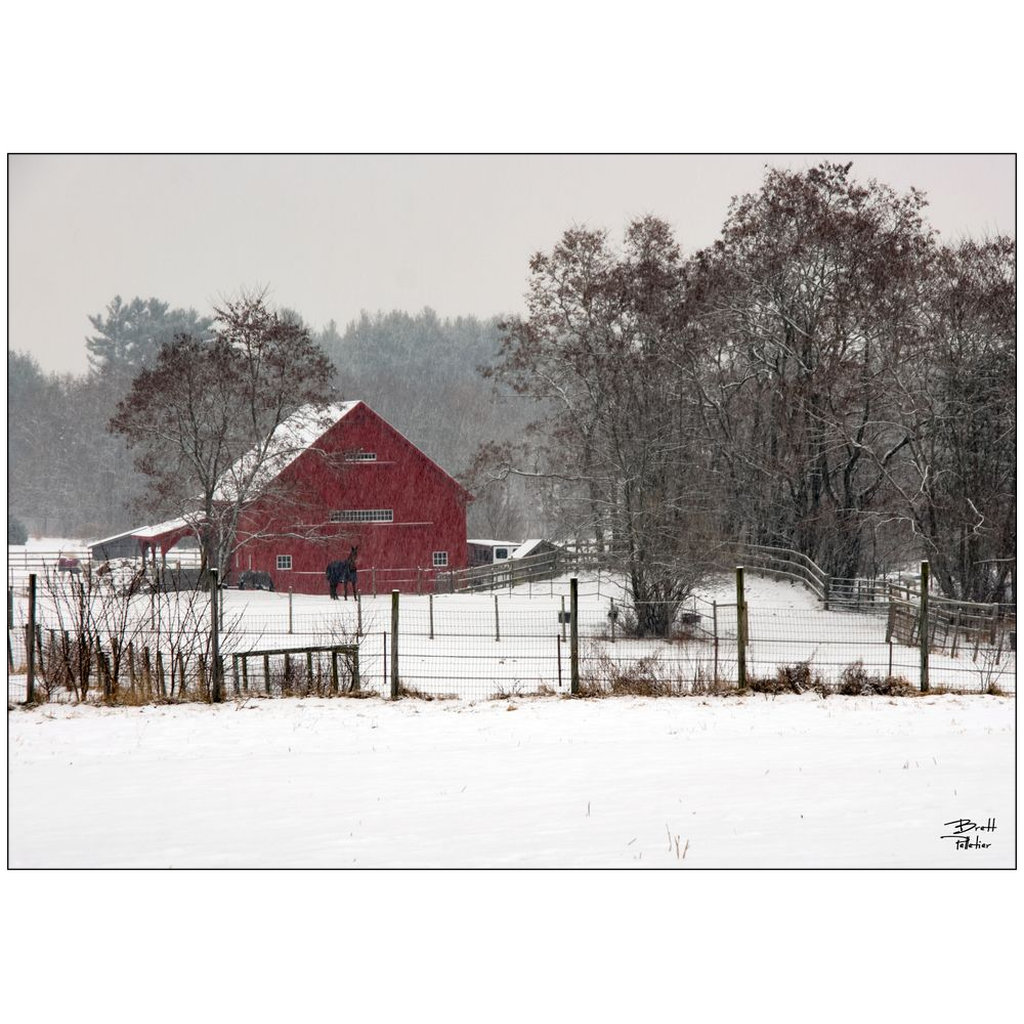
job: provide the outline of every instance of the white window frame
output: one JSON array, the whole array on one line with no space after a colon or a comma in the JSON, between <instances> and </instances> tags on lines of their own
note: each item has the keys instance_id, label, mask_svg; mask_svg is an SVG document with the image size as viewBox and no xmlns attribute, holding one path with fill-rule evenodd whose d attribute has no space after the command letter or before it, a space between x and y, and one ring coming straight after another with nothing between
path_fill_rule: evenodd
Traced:
<instances>
[{"instance_id":1,"label":"white window frame","mask_svg":"<svg viewBox=\"0 0 1024 1024\"><path fill-rule=\"evenodd\" d=\"M434 568L446 568L448 565L448 551L435 551L432 556Z\"/></svg>"},{"instance_id":2,"label":"white window frame","mask_svg":"<svg viewBox=\"0 0 1024 1024\"><path fill-rule=\"evenodd\" d=\"M278 554L276 557L276 567L277 571L292 571L292 555L288 554ZM283 564L286 560L287 564Z\"/></svg>"},{"instance_id":3,"label":"white window frame","mask_svg":"<svg viewBox=\"0 0 1024 1024\"><path fill-rule=\"evenodd\" d=\"M376 452L351 452L345 454L345 461L350 462L368 462L377 460L377 456Z\"/></svg>"},{"instance_id":4,"label":"white window frame","mask_svg":"<svg viewBox=\"0 0 1024 1024\"><path fill-rule=\"evenodd\" d=\"M392 523L394 519L393 509L350 509L348 510L330 510L330 523Z\"/></svg>"}]
</instances>

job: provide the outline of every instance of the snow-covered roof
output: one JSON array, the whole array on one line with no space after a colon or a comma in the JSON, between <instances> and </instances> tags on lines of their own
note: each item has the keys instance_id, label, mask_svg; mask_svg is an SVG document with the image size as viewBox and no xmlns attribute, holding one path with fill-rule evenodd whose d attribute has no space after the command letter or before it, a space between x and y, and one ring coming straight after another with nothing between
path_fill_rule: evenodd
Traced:
<instances>
[{"instance_id":1,"label":"snow-covered roof","mask_svg":"<svg viewBox=\"0 0 1024 1024\"><path fill-rule=\"evenodd\" d=\"M148 539L170 533L192 529L194 525L182 517L145 527L131 531L131 536L141 539Z\"/></svg>"},{"instance_id":2,"label":"snow-covered roof","mask_svg":"<svg viewBox=\"0 0 1024 1024\"><path fill-rule=\"evenodd\" d=\"M487 539L468 539L467 543L491 547L504 546L502 547L516 548L520 542L516 541Z\"/></svg>"},{"instance_id":3,"label":"snow-covered roof","mask_svg":"<svg viewBox=\"0 0 1024 1024\"><path fill-rule=\"evenodd\" d=\"M511 558L516 559L521 559L533 553L537 547L545 542L541 537L534 539L529 539L525 541L512 553Z\"/></svg>"},{"instance_id":4,"label":"snow-covered roof","mask_svg":"<svg viewBox=\"0 0 1024 1024\"><path fill-rule=\"evenodd\" d=\"M88 547L98 546L129 537L140 539L147 539L183 530L188 530L192 528L190 523L181 517L161 523L128 530L99 540L89 542Z\"/></svg>"},{"instance_id":5,"label":"snow-covered roof","mask_svg":"<svg viewBox=\"0 0 1024 1024\"><path fill-rule=\"evenodd\" d=\"M266 449L255 448L238 460L222 475L220 484L214 496L216 500L232 500L236 497L240 483L250 496L255 496L260 489L275 479L297 458L353 409L360 402L352 401L322 407L311 405L302 407L277 426L271 435Z\"/></svg>"}]
</instances>

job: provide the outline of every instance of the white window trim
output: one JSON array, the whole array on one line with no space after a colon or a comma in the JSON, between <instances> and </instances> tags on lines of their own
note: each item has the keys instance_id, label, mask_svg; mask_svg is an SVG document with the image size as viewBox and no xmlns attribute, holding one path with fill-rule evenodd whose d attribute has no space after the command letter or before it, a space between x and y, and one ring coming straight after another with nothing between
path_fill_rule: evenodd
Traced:
<instances>
[{"instance_id":1,"label":"white window trim","mask_svg":"<svg viewBox=\"0 0 1024 1024\"><path fill-rule=\"evenodd\" d=\"M435 551L432 556L434 568L446 568L448 565L448 551ZM439 557L444 560L439 561Z\"/></svg>"},{"instance_id":2,"label":"white window trim","mask_svg":"<svg viewBox=\"0 0 1024 1024\"><path fill-rule=\"evenodd\" d=\"M292 557L290 554L283 555L279 553L276 557L276 567L277 571L292 571L292 566L293 562ZM288 565L282 565L282 559L287 559Z\"/></svg>"},{"instance_id":3,"label":"white window trim","mask_svg":"<svg viewBox=\"0 0 1024 1024\"><path fill-rule=\"evenodd\" d=\"M329 517L330 523L393 523L394 519L393 509L349 509L347 510L331 510Z\"/></svg>"}]
</instances>

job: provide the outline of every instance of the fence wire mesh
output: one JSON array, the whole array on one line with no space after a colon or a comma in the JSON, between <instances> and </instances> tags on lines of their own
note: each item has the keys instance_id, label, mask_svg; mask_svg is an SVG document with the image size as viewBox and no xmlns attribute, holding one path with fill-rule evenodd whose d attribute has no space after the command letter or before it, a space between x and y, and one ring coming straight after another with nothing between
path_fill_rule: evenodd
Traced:
<instances>
[{"instance_id":1,"label":"fence wire mesh","mask_svg":"<svg viewBox=\"0 0 1024 1024\"><path fill-rule=\"evenodd\" d=\"M408 695L473 699L570 692L572 622L567 578L491 593L403 595L400 599L397 660L400 691ZM94 594L86 616L70 584L41 588L36 608L36 699L104 699L113 672L115 695L133 699L208 699L211 680L209 596L200 592L141 594L113 602ZM332 601L326 597L223 591L220 638L224 696L389 694L396 651L391 637L391 595ZM580 692L699 693L738 686L741 631L737 603L698 598L654 611L632 604L609 579L581 579L576 617ZM832 690L894 678L917 690L921 668L919 609L912 599L873 591L862 600L835 604L829 608L796 583L784 593L752 589L746 600L745 661L748 686L771 681L793 666L806 662L810 683ZM975 692L1015 692L1015 617L1007 607L981 606L972 614L935 600L929 622L930 688ZM8 702L25 700L27 599L21 591L10 593L8 613ZM641 621L670 622L666 635L642 635ZM718 594L734 593L728 578L721 579Z\"/></svg>"}]
</instances>

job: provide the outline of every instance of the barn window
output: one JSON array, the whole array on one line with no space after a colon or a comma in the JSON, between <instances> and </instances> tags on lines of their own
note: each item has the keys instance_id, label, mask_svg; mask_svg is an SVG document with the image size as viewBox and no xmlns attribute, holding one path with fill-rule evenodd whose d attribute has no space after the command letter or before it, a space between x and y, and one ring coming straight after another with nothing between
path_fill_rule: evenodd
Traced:
<instances>
[{"instance_id":1,"label":"barn window","mask_svg":"<svg viewBox=\"0 0 1024 1024\"><path fill-rule=\"evenodd\" d=\"M361 509L359 510L333 510L330 514L330 521L335 523L342 522L393 522L393 509Z\"/></svg>"},{"instance_id":2,"label":"barn window","mask_svg":"<svg viewBox=\"0 0 1024 1024\"><path fill-rule=\"evenodd\" d=\"M370 452L361 451L357 452L350 452L345 454L345 461L361 462L364 461L376 461L378 455L374 452Z\"/></svg>"},{"instance_id":3,"label":"barn window","mask_svg":"<svg viewBox=\"0 0 1024 1024\"><path fill-rule=\"evenodd\" d=\"M276 568L279 570L292 570L292 555L279 555L276 556Z\"/></svg>"},{"instance_id":4,"label":"barn window","mask_svg":"<svg viewBox=\"0 0 1024 1024\"><path fill-rule=\"evenodd\" d=\"M446 567L448 564L448 553L445 551L435 551L433 554L433 567Z\"/></svg>"}]
</instances>

